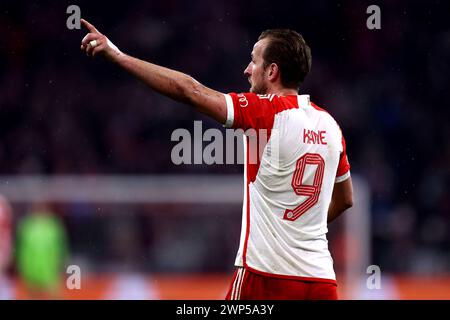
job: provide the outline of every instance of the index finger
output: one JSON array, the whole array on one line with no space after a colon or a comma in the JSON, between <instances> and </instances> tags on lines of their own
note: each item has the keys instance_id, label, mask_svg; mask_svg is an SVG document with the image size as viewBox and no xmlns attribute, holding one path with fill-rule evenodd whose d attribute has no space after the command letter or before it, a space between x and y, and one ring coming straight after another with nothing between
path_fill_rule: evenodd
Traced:
<instances>
[{"instance_id":1,"label":"index finger","mask_svg":"<svg viewBox=\"0 0 450 320\"><path fill-rule=\"evenodd\" d=\"M94 26L84 19L81 19L81 23L91 32L98 32L98 31Z\"/></svg>"}]
</instances>

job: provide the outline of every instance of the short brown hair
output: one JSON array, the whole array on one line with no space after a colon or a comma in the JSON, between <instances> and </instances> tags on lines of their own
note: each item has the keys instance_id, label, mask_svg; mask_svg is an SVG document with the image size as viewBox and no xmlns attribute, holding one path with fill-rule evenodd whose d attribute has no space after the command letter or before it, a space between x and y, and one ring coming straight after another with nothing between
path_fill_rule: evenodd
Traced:
<instances>
[{"instance_id":1,"label":"short brown hair","mask_svg":"<svg viewBox=\"0 0 450 320\"><path fill-rule=\"evenodd\" d=\"M306 76L309 72L311 67L312 58L310 49L301 35L295 31L287 29L270 29L262 32L258 39L259 40L266 38L271 39L263 52L264 68L273 63L277 64L280 70L281 82L285 87L299 89L300 85L304 80Z\"/></svg>"}]
</instances>

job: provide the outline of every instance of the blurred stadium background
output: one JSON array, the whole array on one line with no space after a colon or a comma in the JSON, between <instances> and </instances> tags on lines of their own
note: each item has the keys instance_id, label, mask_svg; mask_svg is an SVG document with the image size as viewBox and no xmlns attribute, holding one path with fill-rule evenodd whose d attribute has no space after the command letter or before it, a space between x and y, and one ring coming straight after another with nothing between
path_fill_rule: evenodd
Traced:
<instances>
[{"instance_id":1,"label":"blurred stadium background","mask_svg":"<svg viewBox=\"0 0 450 320\"><path fill-rule=\"evenodd\" d=\"M242 192L242 165L174 165L171 161L171 133L177 128L193 129L193 120L203 120L203 128L222 127L191 109L152 92L122 71L100 59L91 60L80 53L79 46L85 30L68 30L66 8L74 3L81 8L81 15L95 25L126 53L191 74L202 83L224 92L249 90L243 73L253 45L262 29L290 26L302 33L313 50L313 66L302 90L337 119L345 135L355 183L356 206L330 226L329 243L335 262L341 299L450 299L450 143L449 110L450 38L450 3L441 1L376 1L308 1L191 1L171 0L147 2L142 0L121 2L59 1L1 1L0 9L0 192L11 205L12 218L9 224L6 201L0 205L0 268L0 299L54 298L65 299L223 299L230 282L240 233ZM371 31L366 28L367 8L371 3L381 6L382 30ZM69 264L81 267L81 290L64 289ZM381 268L381 290L368 290L366 269L371 264ZM44 296L26 283L40 267L36 282L59 283ZM60 278L54 280L42 261L61 261ZM33 249L40 240L49 247Z\"/></svg>"}]
</instances>

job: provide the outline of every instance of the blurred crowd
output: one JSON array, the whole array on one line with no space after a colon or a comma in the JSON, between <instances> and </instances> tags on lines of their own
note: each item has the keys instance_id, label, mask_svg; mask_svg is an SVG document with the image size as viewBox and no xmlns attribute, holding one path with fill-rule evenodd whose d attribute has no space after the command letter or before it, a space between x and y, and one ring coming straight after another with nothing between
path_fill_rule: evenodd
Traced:
<instances>
[{"instance_id":1,"label":"blurred crowd","mask_svg":"<svg viewBox=\"0 0 450 320\"><path fill-rule=\"evenodd\" d=\"M310 94L313 101L330 112L340 124L346 139L352 172L363 176L369 183L372 195L373 261L389 272L450 272L450 129L449 123L450 25L448 17L450 4L439 1L410 1L380 2L382 30L368 30L366 24L368 3L349 1L325 2L269 1L196 1L166 0L95 3L78 1L82 16L104 33L124 52L189 74L206 85L223 92L241 92L250 89L243 72L249 60L252 47L261 31L276 27L289 27L301 32L312 49L313 65L301 92ZM203 127L222 127L192 109L158 95L116 67L100 59L89 59L78 49L85 30L68 30L66 9L71 3L64 1L30 1L25 3L2 1L0 13L1 46L0 51L0 175L45 174L127 174L240 173L243 167L237 165L174 165L171 161L171 134L175 128L193 129L193 120L204 120Z\"/></svg>"}]
</instances>

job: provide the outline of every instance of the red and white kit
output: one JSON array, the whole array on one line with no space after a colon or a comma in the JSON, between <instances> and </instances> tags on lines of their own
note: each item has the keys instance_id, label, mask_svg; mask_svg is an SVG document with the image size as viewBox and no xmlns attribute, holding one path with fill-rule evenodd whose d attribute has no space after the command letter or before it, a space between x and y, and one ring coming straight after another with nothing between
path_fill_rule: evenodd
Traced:
<instances>
[{"instance_id":1,"label":"red and white kit","mask_svg":"<svg viewBox=\"0 0 450 320\"><path fill-rule=\"evenodd\" d=\"M244 175L245 185L240 243L235 265L245 269L238 269L228 297L232 299L243 298L240 294L245 283L245 273L274 278L336 285L336 278L326 236L327 230L327 215L334 184L350 178L350 167L347 157L344 137L338 125L331 115L311 102L309 95L258 95L253 93L225 94L227 105L227 120L225 126L246 130L252 128L258 132L258 140L262 139L260 132L267 133L266 144L259 148L260 157L251 164L249 154L255 151L249 149L249 134L244 135L244 154L245 160Z\"/></svg>"}]
</instances>

